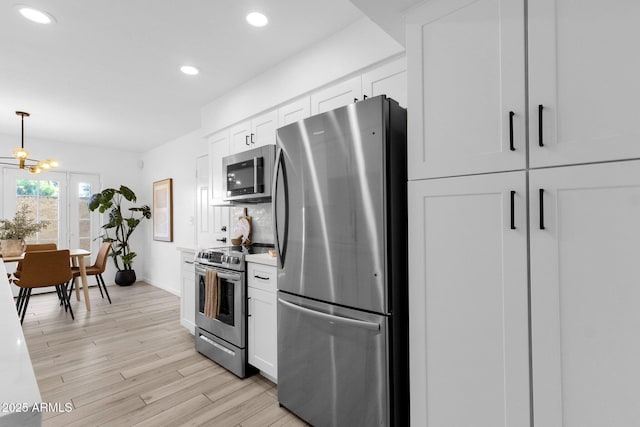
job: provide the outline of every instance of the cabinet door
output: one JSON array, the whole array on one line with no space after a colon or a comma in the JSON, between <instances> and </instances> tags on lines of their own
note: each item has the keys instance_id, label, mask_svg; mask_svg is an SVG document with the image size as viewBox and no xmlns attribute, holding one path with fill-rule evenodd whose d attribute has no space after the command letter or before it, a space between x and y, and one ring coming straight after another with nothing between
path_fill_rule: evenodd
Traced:
<instances>
[{"instance_id":1,"label":"cabinet door","mask_svg":"<svg viewBox=\"0 0 640 427\"><path fill-rule=\"evenodd\" d=\"M531 199L531 300L534 420L537 426L554 427L592 427L607 426L628 427L640 425L640 406L638 402L640 378L640 338L640 287L638 283L640 266L640 160L604 164L535 170L530 172Z\"/></svg>"},{"instance_id":2,"label":"cabinet door","mask_svg":"<svg viewBox=\"0 0 640 427\"><path fill-rule=\"evenodd\" d=\"M449 178L409 182L409 229L412 237L409 241L409 303L410 317L411 415L412 425L429 427L454 426L524 427L530 425L529 398L529 376L526 201L525 171L467 177Z\"/></svg>"},{"instance_id":3,"label":"cabinet door","mask_svg":"<svg viewBox=\"0 0 640 427\"><path fill-rule=\"evenodd\" d=\"M195 275L194 262L195 253L188 251L181 251L181 265L181 324L189 330L193 335L195 331Z\"/></svg>"},{"instance_id":4,"label":"cabinet door","mask_svg":"<svg viewBox=\"0 0 640 427\"><path fill-rule=\"evenodd\" d=\"M229 135L228 131L222 131L208 138L209 148L209 152L210 170L209 168L210 180L210 202L213 206L213 210L212 227L207 231L213 239L227 237L227 231L229 224L229 207L219 206L223 204L224 192L224 186L222 164L222 158L229 154ZM200 247L202 242L198 241ZM216 243L213 241L206 243Z\"/></svg>"},{"instance_id":5,"label":"cabinet door","mask_svg":"<svg viewBox=\"0 0 640 427\"><path fill-rule=\"evenodd\" d=\"M529 62L530 163L532 167L632 158L640 158L640 122L638 113L640 58L638 53L640 2L625 0L538 0L528 2L529 30L528 44Z\"/></svg>"},{"instance_id":6,"label":"cabinet door","mask_svg":"<svg viewBox=\"0 0 640 427\"><path fill-rule=\"evenodd\" d=\"M250 135L251 137L251 122L249 119L230 128L229 133L229 153L233 154L245 151L251 148Z\"/></svg>"},{"instance_id":7,"label":"cabinet door","mask_svg":"<svg viewBox=\"0 0 640 427\"><path fill-rule=\"evenodd\" d=\"M336 108L341 107L362 99L362 81L360 76L358 76L334 85L312 94L311 97L311 111L312 115L332 110Z\"/></svg>"},{"instance_id":8,"label":"cabinet door","mask_svg":"<svg viewBox=\"0 0 640 427\"><path fill-rule=\"evenodd\" d=\"M278 111L278 128L298 121L306 118L311 115L311 101L309 96L307 96L281 107Z\"/></svg>"},{"instance_id":9,"label":"cabinet door","mask_svg":"<svg viewBox=\"0 0 640 427\"><path fill-rule=\"evenodd\" d=\"M408 173L410 179L523 169L525 165L525 103L524 2L519 0L433 0L426 3L408 18L407 37L408 76L410 89L408 101Z\"/></svg>"},{"instance_id":10,"label":"cabinet door","mask_svg":"<svg viewBox=\"0 0 640 427\"><path fill-rule=\"evenodd\" d=\"M211 178L210 174L211 164L209 155L199 156L196 160L196 215L195 219L196 229L196 241L198 244L208 242L213 240L214 226L214 208L211 203L213 197L211 193Z\"/></svg>"},{"instance_id":11,"label":"cabinet door","mask_svg":"<svg viewBox=\"0 0 640 427\"><path fill-rule=\"evenodd\" d=\"M390 63L386 64L366 73L362 77L363 95L370 97L381 95L385 95L397 101L402 107L406 108L407 104L407 75L406 58L403 57Z\"/></svg>"},{"instance_id":12,"label":"cabinet door","mask_svg":"<svg viewBox=\"0 0 640 427\"><path fill-rule=\"evenodd\" d=\"M249 337L248 362L268 375L276 381L277 375L277 312L276 293L248 287L249 307L249 318L248 333Z\"/></svg>"},{"instance_id":13,"label":"cabinet door","mask_svg":"<svg viewBox=\"0 0 640 427\"><path fill-rule=\"evenodd\" d=\"M256 117L251 120L251 131L249 139L251 149L252 148L270 144L275 146L276 140L277 116L277 110L273 110Z\"/></svg>"}]
</instances>

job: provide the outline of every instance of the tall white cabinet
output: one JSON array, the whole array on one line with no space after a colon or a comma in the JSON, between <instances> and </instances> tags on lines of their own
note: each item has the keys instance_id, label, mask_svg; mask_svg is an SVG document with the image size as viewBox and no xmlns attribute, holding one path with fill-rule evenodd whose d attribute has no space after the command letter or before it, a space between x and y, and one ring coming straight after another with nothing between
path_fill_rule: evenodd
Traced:
<instances>
[{"instance_id":1,"label":"tall white cabinet","mask_svg":"<svg viewBox=\"0 0 640 427\"><path fill-rule=\"evenodd\" d=\"M520 0L433 0L411 17L413 23L407 30L409 98L408 120L416 125L408 128L408 137L413 143L408 146L409 178L414 179L520 169L525 167L526 150L525 103L524 2Z\"/></svg>"},{"instance_id":2,"label":"tall white cabinet","mask_svg":"<svg viewBox=\"0 0 640 427\"><path fill-rule=\"evenodd\" d=\"M636 363L640 354L640 289L637 285L640 266L640 148L640 124L638 113L640 60L633 47L640 38L640 4L623 0L537 0L430 0L407 16L407 50L409 89L409 229L415 234L410 243L411 425L432 427L453 425L555 427L640 426L640 364Z\"/></svg>"},{"instance_id":3,"label":"tall white cabinet","mask_svg":"<svg viewBox=\"0 0 640 427\"><path fill-rule=\"evenodd\" d=\"M640 56L636 54L640 32L638 21L640 17L640 2L624 0L586 0L577 2L572 0L537 0L528 2L529 95L531 167L592 162L640 157L638 100L640 96Z\"/></svg>"},{"instance_id":4,"label":"tall white cabinet","mask_svg":"<svg viewBox=\"0 0 640 427\"><path fill-rule=\"evenodd\" d=\"M534 170L530 172L531 202L531 302L534 418L536 426L565 427L640 426L640 369L638 362L640 355L640 288L638 281L640 272L640 161L621 162Z\"/></svg>"},{"instance_id":5,"label":"tall white cabinet","mask_svg":"<svg viewBox=\"0 0 640 427\"><path fill-rule=\"evenodd\" d=\"M503 174L414 181L409 183L409 204L411 237L409 249L411 270L410 327L411 334L412 424L426 426L477 426L507 427L527 425L529 418L529 373L526 248L526 185L524 171Z\"/></svg>"}]
</instances>

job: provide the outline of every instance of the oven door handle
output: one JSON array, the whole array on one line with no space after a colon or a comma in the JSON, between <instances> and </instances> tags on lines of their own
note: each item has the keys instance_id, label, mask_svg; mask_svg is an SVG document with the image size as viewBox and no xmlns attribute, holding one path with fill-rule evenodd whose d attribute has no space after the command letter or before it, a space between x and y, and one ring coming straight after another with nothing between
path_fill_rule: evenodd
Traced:
<instances>
[{"instance_id":1,"label":"oven door handle","mask_svg":"<svg viewBox=\"0 0 640 427\"><path fill-rule=\"evenodd\" d=\"M216 272L218 277L222 279L233 281L240 281L241 279L241 275L239 274L232 274L224 273L217 271Z\"/></svg>"}]
</instances>

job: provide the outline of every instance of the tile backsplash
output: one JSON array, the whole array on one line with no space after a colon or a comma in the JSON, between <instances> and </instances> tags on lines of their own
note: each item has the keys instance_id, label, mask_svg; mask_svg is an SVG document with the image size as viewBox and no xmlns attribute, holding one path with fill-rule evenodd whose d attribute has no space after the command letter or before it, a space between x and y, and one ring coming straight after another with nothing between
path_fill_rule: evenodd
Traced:
<instances>
[{"instance_id":1,"label":"tile backsplash","mask_svg":"<svg viewBox=\"0 0 640 427\"><path fill-rule=\"evenodd\" d=\"M230 229L232 236L239 217L243 215L243 210L246 206L248 216L252 217L252 237L251 239L253 243L274 243L274 239L272 219L272 203L261 203L259 204L251 204L244 206L234 206L231 208Z\"/></svg>"}]
</instances>

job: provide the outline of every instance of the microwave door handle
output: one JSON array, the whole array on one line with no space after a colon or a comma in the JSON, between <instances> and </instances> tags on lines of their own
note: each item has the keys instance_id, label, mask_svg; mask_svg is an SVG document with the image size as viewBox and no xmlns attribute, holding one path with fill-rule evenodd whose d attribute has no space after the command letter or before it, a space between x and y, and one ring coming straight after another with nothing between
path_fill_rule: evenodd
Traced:
<instances>
[{"instance_id":1,"label":"microwave door handle","mask_svg":"<svg viewBox=\"0 0 640 427\"><path fill-rule=\"evenodd\" d=\"M254 187L254 194L258 194L258 157L254 157L253 160L253 169Z\"/></svg>"}]
</instances>

